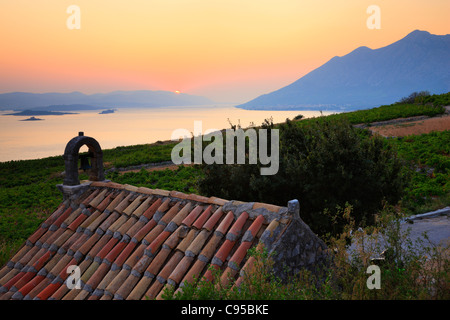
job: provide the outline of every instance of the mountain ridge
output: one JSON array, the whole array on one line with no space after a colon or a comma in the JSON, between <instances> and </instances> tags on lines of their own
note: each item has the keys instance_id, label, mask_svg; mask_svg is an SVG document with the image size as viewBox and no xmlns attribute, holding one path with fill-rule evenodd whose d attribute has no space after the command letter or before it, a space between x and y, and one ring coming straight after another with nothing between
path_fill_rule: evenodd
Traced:
<instances>
[{"instance_id":1,"label":"mountain ridge","mask_svg":"<svg viewBox=\"0 0 450 320\"><path fill-rule=\"evenodd\" d=\"M41 107L48 108L51 106L91 106L93 109L119 107L147 107L152 108L156 107L177 106L187 106L213 104L213 101L205 97L159 90L155 91L148 90L122 91L117 90L107 93L102 93L86 94L76 91L67 93L49 92L45 93L13 92L0 94L0 110L7 110L11 109L22 110L33 108L33 109Z\"/></svg>"},{"instance_id":2,"label":"mountain ridge","mask_svg":"<svg viewBox=\"0 0 450 320\"><path fill-rule=\"evenodd\" d=\"M316 109L320 110L347 109L360 109L378 106L396 101L414 91L430 91L433 95L450 91L450 59L448 58L450 50L450 35L433 35L426 31L415 30L402 39L381 48L371 49L365 46L360 46L343 56L335 56L322 65L290 84L282 88L260 96L243 104L238 105L237 108L263 110L287 110Z\"/></svg>"}]
</instances>

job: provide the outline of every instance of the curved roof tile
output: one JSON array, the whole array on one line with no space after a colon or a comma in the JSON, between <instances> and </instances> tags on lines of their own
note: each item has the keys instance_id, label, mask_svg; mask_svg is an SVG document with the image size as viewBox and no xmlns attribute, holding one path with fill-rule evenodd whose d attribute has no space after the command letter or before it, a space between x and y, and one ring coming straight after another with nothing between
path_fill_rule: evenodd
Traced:
<instances>
[{"instance_id":1,"label":"curved roof tile","mask_svg":"<svg viewBox=\"0 0 450 320\"><path fill-rule=\"evenodd\" d=\"M28 239L25 244L0 271L0 299L86 299L93 300L161 298L164 287L171 287L178 292L186 283L204 277L213 280L208 265L231 276L222 276L222 281L231 282L240 278L242 266L248 266L248 250L258 243L263 235L269 236L286 227L290 220L279 214L281 207L258 203L232 202L230 208L244 208L253 210L250 215L246 210L225 210L224 206L229 201L213 197L206 197L174 191L157 190L102 181L90 183L89 187L78 198L63 202ZM77 266L81 277L81 289L70 289L65 282L70 275L66 272L70 266ZM271 212L270 221L258 213L262 207Z\"/></svg>"}]
</instances>

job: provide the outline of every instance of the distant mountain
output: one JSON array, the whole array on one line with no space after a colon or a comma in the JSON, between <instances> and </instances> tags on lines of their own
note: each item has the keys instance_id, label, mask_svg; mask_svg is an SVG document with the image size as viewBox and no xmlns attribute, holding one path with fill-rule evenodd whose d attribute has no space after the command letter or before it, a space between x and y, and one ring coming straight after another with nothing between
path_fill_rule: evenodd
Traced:
<instances>
[{"instance_id":1,"label":"distant mountain","mask_svg":"<svg viewBox=\"0 0 450 320\"><path fill-rule=\"evenodd\" d=\"M36 93L16 92L0 94L0 110L16 109L21 110L45 106L54 106L53 110L69 110L66 105L78 106L75 110L81 110L89 105L93 109L119 107L146 107L187 106L213 104L214 102L205 97L166 91L156 91L142 90L140 91L116 91L108 93L100 93L88 95L80 92L64 93Z\"/></svg>"},{"instance_id":2,"label":"distant mountain","mask_svg":"<svg viewBox=\"0 0 450 320\"><path fill-rule=\"evenodd\" d=\"M7 114L4 115L21 116L38 116L55 115L57 116L61 115L70 114L74 114L76 113L62 112L51 111L31 110L24 110L19 112Z\"/></svg>"},{"instance_id":3,"label":"distant mountain","mask_svg":"<svg viewBox=\"0 0 450 320\"><path fill-rule=\"evenodd\" d=\"M102 107L94 106L90 105L78 104L68 104L66 105L54 105L44 106L34 107L30 109L33 110L54 111L77 111L90 110L94 110L105 109Z\"/></svg>"},{"instance_id":4,"label":"distant mountain","mask_svg":"<svg viewBox=\"0 0 450 320\"><path fill-rule=\"evenodd\" d=\"M323 110L340 108L349 109L360 109L393 103L415 91L428 91L433 94L445 93L450 91L450 35L433 35L428 32L416 30L400 40L385 47L377 49L372 49L362 46L342 57L336 56L320 67L312 71L293 83L276 91L262 95L253 100L236 107L247 109L280 109L287 110L314 109Z\"/></svg>"}]
</instances>

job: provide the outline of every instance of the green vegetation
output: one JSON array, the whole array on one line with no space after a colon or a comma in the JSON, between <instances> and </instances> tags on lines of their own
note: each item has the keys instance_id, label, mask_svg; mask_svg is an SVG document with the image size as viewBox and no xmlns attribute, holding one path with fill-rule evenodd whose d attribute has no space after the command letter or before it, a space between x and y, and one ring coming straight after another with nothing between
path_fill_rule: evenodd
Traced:
<instances>
[{"instance_id":1,"label":"green vegetation","mask_svg":"<svg viewBox=\"0 0 450 320\"><path fill-rule=\"evenodd\" d=\"M423 91L419 92L415 92L411 93L408 97L405 97L395 104L408 104L427 105L431 105L439 107L446 106L450 105L450 93L430 95L429 91Z\"/></svg>"},{"instance_id":2,"label":"green vegetation","mask_svg":"<svg viewBox=\"0 0 450 320\"><path fill-rule=\"evenodd\" d=\"M373 122L384 121L400 118L406 118L416 116L430 116L430 117L442 114L446 111L442 106L414 104L393 104L391 105L387 105L376 108L364 110L360 110L346 113L335 114L325 117L329 119L347 119L352 124L369 124Z\"/></svg>"},{"instance_id":3,"label":"green vegetation","mask_svg":"<svg viewBox=\"0 0 450 320\"><path fill-rule=\"evenodd\" d=\"M421 91L419 92L415 92L411 93L408 97L403 97L400 101L396 102L400 104L405 104L422 103L422 102L425 97L429 97L430 95L429 91Z\"/></svg>"},{"instance_id":4,"label":"green vegetation","mask_svg":"<svg viewBox=\"0 0 450 320\"><path fill-rule=\"evenodd\" d=\"M118 183L124 184L128 184L140 187L143 186L155 189L174 190L186 193L199 193L197 187L197 180L202 176L202 172L198 165L189 167L180 166L175 170L166 169L162 170L149 171L142 169L138 172L128 172L121 174L116 172L109 174L106 178Z\"/></svg>"},{"instance_id":5,"label":"green vegetation","mask_svg":"<svg viewBox=\"0 0 450 320\"><path fill-rule=\"evenodd\" d=\"M414 93L408 97L401 99L401 101L390 105L385 105L375 108L334 114L324 117L304 119L297 123L302 124L312 121L321 121L321 119L333 120L338 119L345 119L352 124L369 124L374 122L385 121L400 118L405 118L417 116L429 116L431 117L443 114L445 110L444 106L450 105L450 91L449 93L438 95L425 95L421 93ZM297 117L293 120L298 120Z\"/></svg>"},{"instance_id":6,"label":"green vegetation","mask_svg":"<svg viewBox=\"0 0 450 320\"><path fill-rule=\"evenodd\" d=\"M393 139L389 141L395 145L398 150L399 156L404 159L406 166L404 169L411 177L405 191L405 195L402 201L402 208L407 212L412 214L421 213L428 210L433 210L450 204L450 131L446 130L441 132L433 132L425 134Z\"/></svg>"},{"instance_id":7,"label":"green vegetation","mask_svg":"<svg viewBox=\"0 0 450 320\"><path fill-rule=\"evenodd\" d=\"M57 207L62 200L62 195L54 185L61 183L60 173L64 170L64 163L61 157L51 157L46 159L19 161L13 161L0 163L0 265L4 265L10 257L36 229Z\"/></svg>"},{"instance_id":8,"label":"green vegetation","mask_svg":"<svg viewBox=\"0 0 450 320\"><path fill-rule=\"evenodd\" d=\"M111 165L117 168L130 166L151 163L156 163L171 160L171 151L175 143L162 144L162 142L149 145L149 144L129 146L122 146L111 149L103 150L104 163Z\"/></svg>"},{"instance_id":9,"label":"green vegetation","mask_svg":"<svg viewBox=\"0 0 450 320\"><path fill-rule=\"evenodd\" d=\"M430 104L436 106L449 106L450 104L450 91L449 93L441 94L437 94L424 97L417 100L415 98L415 103L420 103L428 105Z\"/></svg>"}]
</instances>

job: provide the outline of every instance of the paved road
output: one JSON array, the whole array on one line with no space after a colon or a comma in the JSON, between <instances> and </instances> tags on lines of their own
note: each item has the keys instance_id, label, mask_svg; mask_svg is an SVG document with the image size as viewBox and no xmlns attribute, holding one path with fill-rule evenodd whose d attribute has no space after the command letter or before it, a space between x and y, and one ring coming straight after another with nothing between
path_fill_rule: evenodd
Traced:
<instances>
[{"instance_id":1,"label":"paved road","mask_svg":"<svg viewBox=\"0 0 450 320\"><path fill-rule=\"evenodd\" d=\"M450 207L448 207L437 211L411 217L401 223L401 229L402 233L405 232L409 229L409 239L411 239L413 245L418 245L417 239L425 240L423 236L425 231L430 242L434 245L449 248L450 244ZM357 248L354 242L351 247L348 249L350 253ZM430 243L426 241L423 241L423 246L430 247ZM384 240L379 240L379 243L384 243ZM381 250L383 250L384 246L380 244Z\"/></svg>"},{"instance_id":2,"label":"paved road","mask_svg":"<svg viewBox=\"0 0 450 320\"><path fill-rule=\"evenodd\" d=\"M401 223L402 230L407 230L405 229L410 228L410 238L414 240L422 236L423 233L426 232L428 236L430 241L434 244L439 245L450 245L450 215L441 215L439 216L421 219L412 220L413 224L407 223Z\"/></svg>"}]
</instances>

